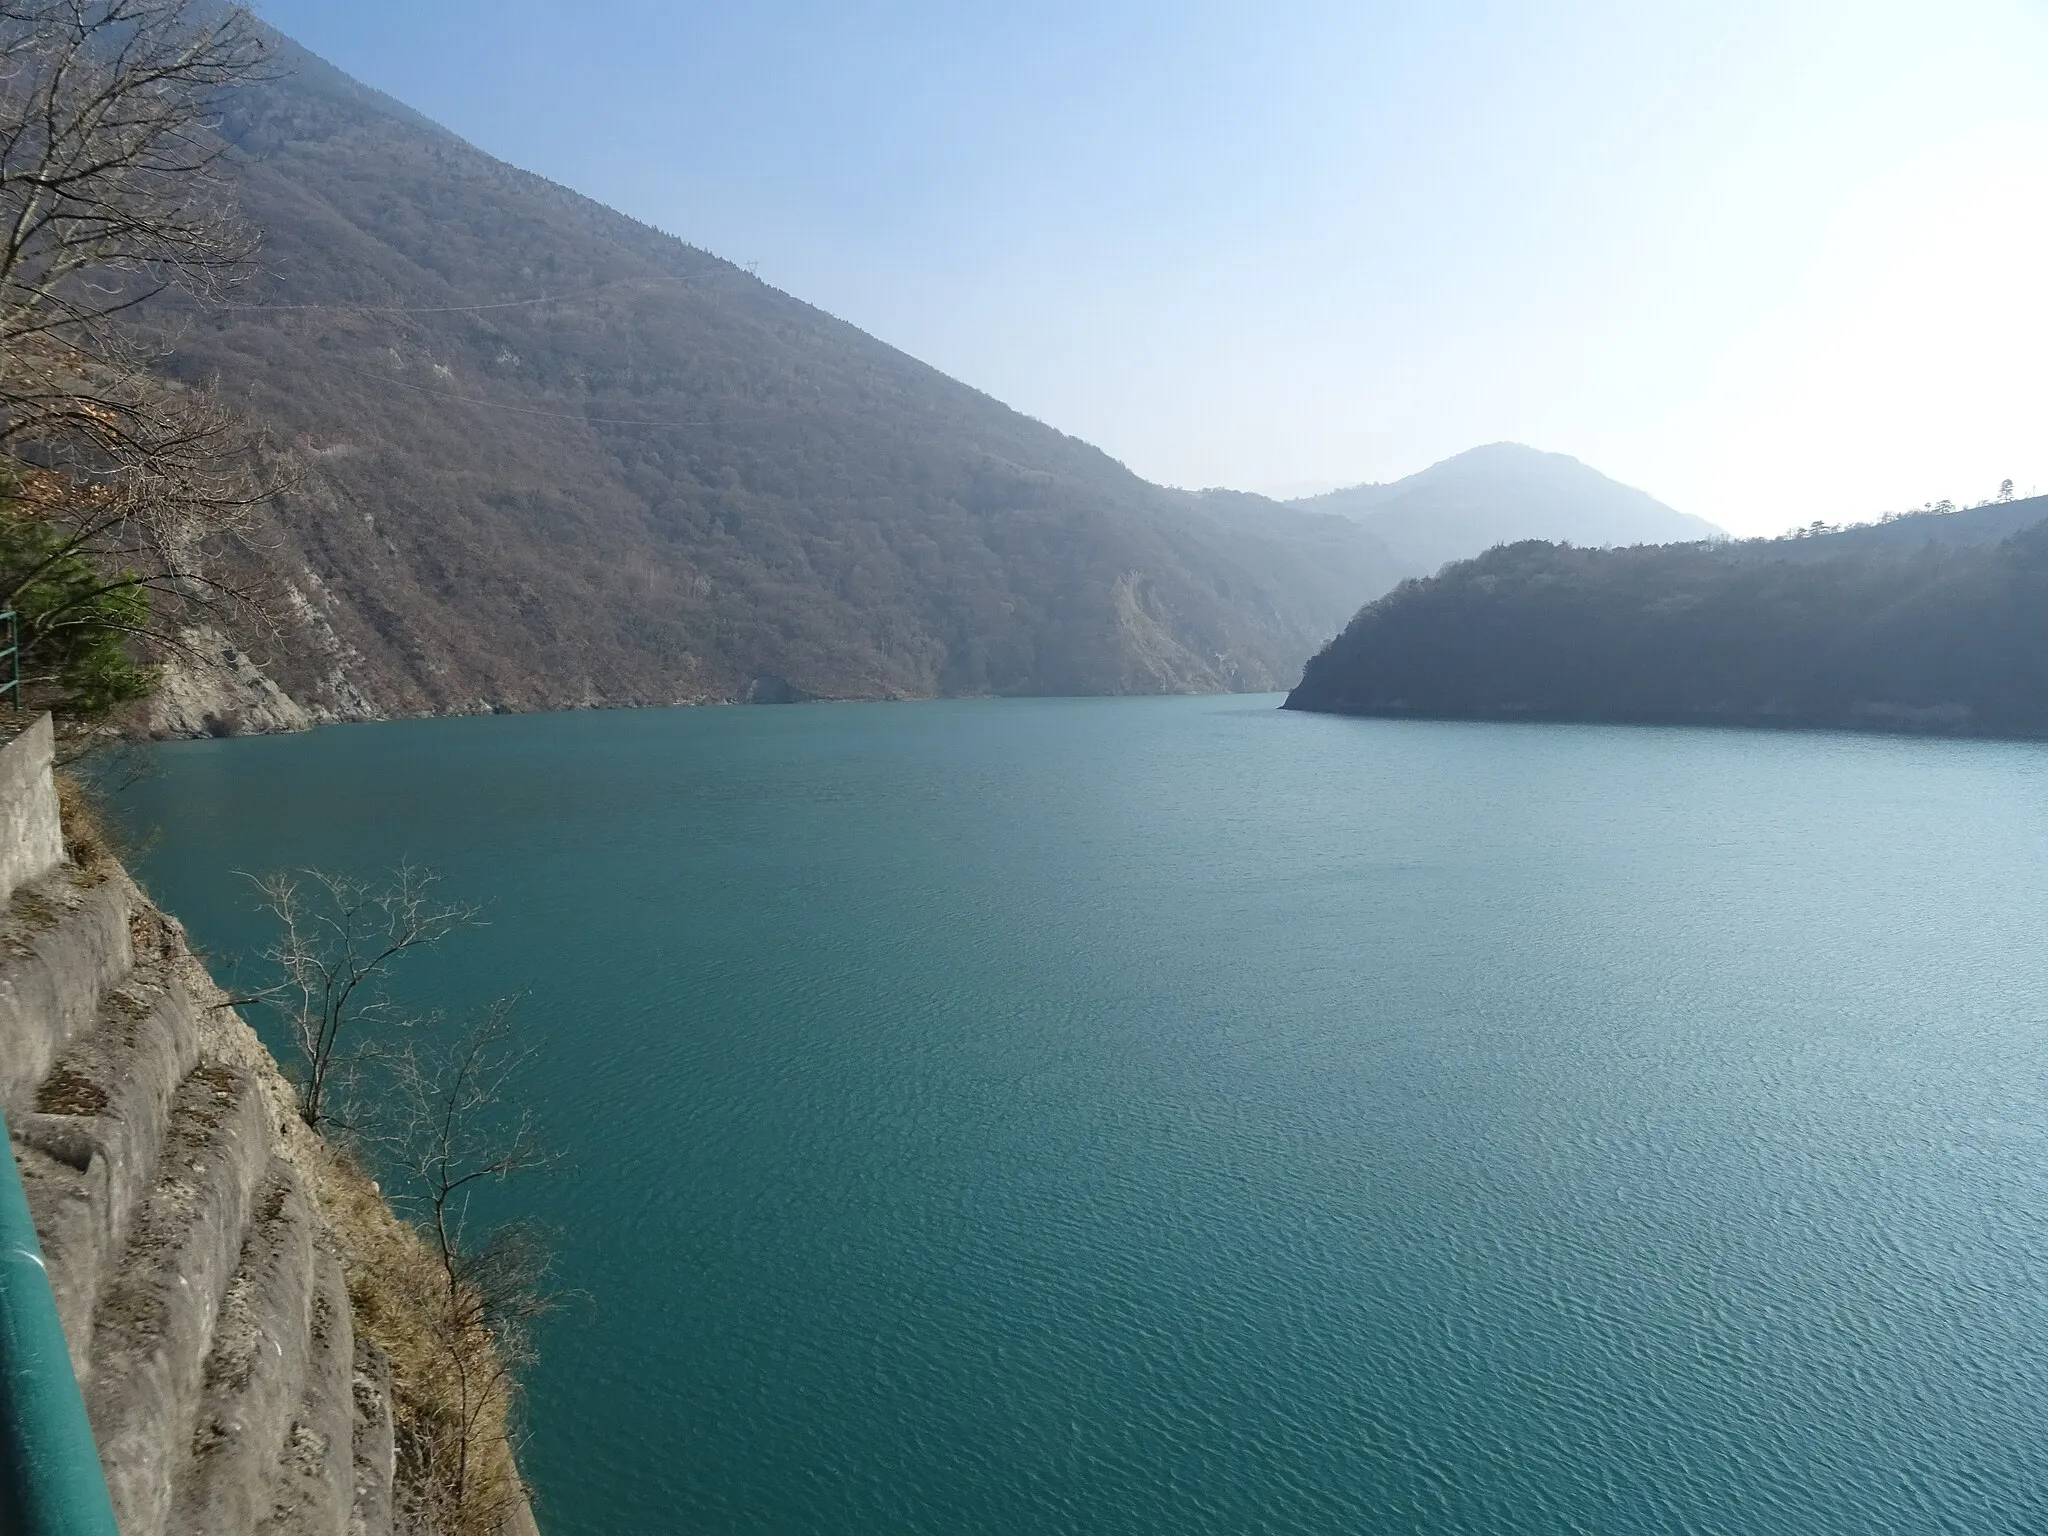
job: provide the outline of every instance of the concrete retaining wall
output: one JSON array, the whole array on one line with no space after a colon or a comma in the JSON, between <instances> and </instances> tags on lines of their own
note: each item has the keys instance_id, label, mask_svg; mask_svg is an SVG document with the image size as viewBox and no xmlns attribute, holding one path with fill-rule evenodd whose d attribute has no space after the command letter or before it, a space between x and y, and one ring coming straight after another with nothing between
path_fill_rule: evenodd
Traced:
<instances>
[{"instance_id":1,"label":"concrete retaining wall","mask_svg":"<svg viewBox=\"0 0 2048 1536\"><path fill-rule=\"evenodd\" d=\"M52 772L52 733L46 716L0 752L0 1100L123 1536L432 1536L395 1482L391 1372L384 1355L357 1325L344 1272L353 1250L320 1204L344 1164L300 1122L278 1066L192 958L182 934L111 861L83 870L66 862Z\"/></svg>"},{"instance_id":2,"label":"concrete retaining wall","mask_svg":"<svg viewBox=\"0 0 2048 1536\"><path fill-rule=\"evenodd\" d=\"M4 903L20 887L49 873L65 858L58 803L53 777L54 739L51 718L45 713L0 751L0 903Z\"/></svg>"}]
</instances>

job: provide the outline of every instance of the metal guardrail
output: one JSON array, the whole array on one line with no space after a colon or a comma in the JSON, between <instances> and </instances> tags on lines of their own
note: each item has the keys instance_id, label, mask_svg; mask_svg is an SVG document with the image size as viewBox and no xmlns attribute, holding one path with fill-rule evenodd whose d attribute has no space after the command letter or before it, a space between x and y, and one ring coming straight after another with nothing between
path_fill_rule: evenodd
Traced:
<instances>
[{"instance_id":1,"label":"metal guardrail","mask_svg":"<svg viewBox=\"0 0 2048 1536\"><path fill-rule=\"evenodd\" d=\"M0 694L11 694L14 709L22 709L21 668L21 654L18 613L11 609L0 609Z\"/></svg>"},{"instance_id":2,"label":"metal guardrail","mask_svg":"<svg viewBox=\"0 0 2048 1536\"><path fill-rule=\"evenodd\" d=\"M112 1507L4 1121L0 1118L0 1254L0 1536L118 1536Z\"/></svg>"}]
</instances>

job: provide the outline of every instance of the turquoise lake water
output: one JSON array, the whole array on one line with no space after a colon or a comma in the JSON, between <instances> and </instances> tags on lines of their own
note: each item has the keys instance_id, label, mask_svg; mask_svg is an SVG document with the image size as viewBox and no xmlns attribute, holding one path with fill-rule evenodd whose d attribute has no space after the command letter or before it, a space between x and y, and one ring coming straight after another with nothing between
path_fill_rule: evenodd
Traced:
<instances>
[{"instance_id":1,"label":"turquoise lake water","mask_svg":"<svg viewBox=\"0 0 2048 1536\"><path fill-rule=\"evenodd\" d=\"M308 863L369 874L410 857L492 917L412 974L419 995L457 1007L516 989L542 1057L524 1089L570 1165L519 1196L561 1231L562 1280L583 1295L553 1320L532 1389L529 1467L548 1536L651 1532L1026 1534L2048 1531L2048 747L1794 734L1372 722L1282 714L1265 698L686 709L405 723L166 747L124 814L158 831L142 873L223 965L256 943L242 871Z\"/></svg>"}]
</instances>

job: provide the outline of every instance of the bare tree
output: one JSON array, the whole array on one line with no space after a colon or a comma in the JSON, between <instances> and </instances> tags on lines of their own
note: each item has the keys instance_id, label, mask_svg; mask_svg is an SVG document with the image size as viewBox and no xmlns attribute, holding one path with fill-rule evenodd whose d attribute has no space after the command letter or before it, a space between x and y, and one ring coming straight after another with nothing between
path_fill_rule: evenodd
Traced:
<instances>
[{"instance_id":1,"label":"bare tree","mask_svg":"<svg viewBox=\"0 0 2048 1536\"><path fill-rule=\"evenodd\" d=\"M413 1020L398 1009L384 989L392 968L405 954L437 944L455 930L481 921L478 907L440 900L437 875L402 866L386 880L374 883L315 870L252 877L281 932L262 957L278 980L232 1002L267 1006L285 1018L298 1051L293 1073L301 1119L316 1131L335 1118L336 1089L352 1079L364 1052L357 1038L365 1033L386 1036Z\"/></svg>"},{"instance_id":2,"label":"bare tree","mask_svg":"<svg viewBox=\"0 0 2048 1536\"><path fill-rule=\"evenodd\" d=\"M478 909L439 898L437 877L403 865L383 881L361 881L314 870L255 879L279 935L262 956L276 980L228 1003L268 1005L285 1019L298 1049L295 1070L299 1114L316 1131L342 1130L381 1172L386 1197L420 1239L379 1273L377 1309L403 1390L396 1418L400 1479L414 1524L453 1536L496 1536L525 1495L512 1449L511 1426L522 1374L535 1356L530 1325L551 1308L552 1244L533 1223L473 1221L473 1198L487 1185L551 1163L528 1113L509 1102L507 1087L534 1054L512 1039L513 1000L495 1002L471 1027L456 1030L434 1014L402 1011L385 988L399 959L478 921Z\"/></svg>"},{"instance_id":3,"label":"bare tree","mask_svg":"<svg viewBox=\"0 0 2048 1536\"><path fill-rule=\"evenodd\" d=\"M553 1257L544 1233L530 1223L514 1222L479 1231L472 1221L472 1198L482 1186L551 1164L528 1111L508 1105L508 1083L531 1061L535 1048L512 1043L512 1000L502 1000L451 1044L410 1042L393 1060L382 1143L400 1175L392 1198L425 1236L438 1269L431 1325L446 1384L447 1433L408 1446L409 1482L426 1493L440 1529L496 1531L521 1490L506 1447L521 1374L534 1358L530 1325L552 1307L546 1284Z\"/></svg>"},{"instance_id":4,"label":"bare tree","mask_svg":"<svg viewBox=\"0 0 2048 1536\"><path fill-rule=\"evenodd\" d=\"M268 446L205 390L173 383L160 372L172 339L143 325L143 311L168 294L209 305L249 272L255 236L236 214L224 163L229 148L214 130L224 98L267 73L267 38L244 9L203 0L0 0L0 469L12 516L58 532L14 548L0 573L0 604L19 607L22 593L67 561L88 560L100 584L75 582L41 625L110 624L150 643L176 644L179 610L209 610L244 596L224 584L210 555L222 539L238 535L284 479ZM147 593L148 605L108 609L107 593Z\"/></svg>"}]
</instances>

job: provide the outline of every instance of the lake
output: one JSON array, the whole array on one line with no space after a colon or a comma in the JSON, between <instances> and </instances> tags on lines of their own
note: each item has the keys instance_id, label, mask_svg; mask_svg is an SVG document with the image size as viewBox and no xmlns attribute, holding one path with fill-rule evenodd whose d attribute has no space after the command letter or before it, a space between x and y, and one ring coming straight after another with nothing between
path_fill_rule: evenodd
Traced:
<instances>
[{"instance_id":1,"label":"lake","mask_svg":"<svg viewBox=\"0 0 2048 1536\"><path fill-rule=\"evenodd\" d=\"M1419 1532L2023 1532L2048 1524L2048 747L1828 735L1363 721L1280 713L1271 698L809 705L420 721L165 747L120 804L131 826L157 829L140 872L222 970L261 941L241 869L433 867L491 917L409 973L415 998L459 1010L511 991L541 1056L523 1086L567 1166L513 1193L557 1229L569 1303L547 1328L524 1458L548 1536L655 1531L951 1536Z\"/></svg>"}]
</instances>

